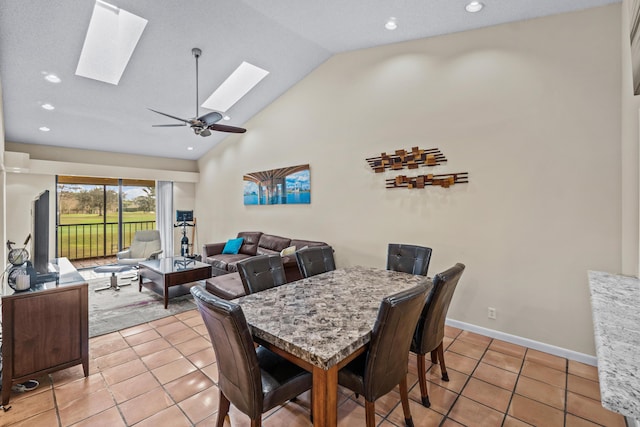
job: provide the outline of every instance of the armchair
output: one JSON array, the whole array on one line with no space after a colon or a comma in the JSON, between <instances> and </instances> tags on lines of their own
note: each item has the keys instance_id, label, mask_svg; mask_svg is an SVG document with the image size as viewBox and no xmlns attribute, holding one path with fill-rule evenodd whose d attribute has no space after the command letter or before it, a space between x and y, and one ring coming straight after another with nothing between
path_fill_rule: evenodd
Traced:
<instances>
[{"instance_id":1,"label":"armchair","mask_svg":"<svg viewBox=\"0 0 640 427\"><path fill-rule=\"evenodd\" d=\"M134 268L137 268L138 262L150 259L157 259L159 254L162 253L160 235L159 230L141 230L136 232L129 248L128 249L117 253L117 264L124 265L128 265ZM133 280L137 280L137 272Z\"/></svg>"}]
</instances>

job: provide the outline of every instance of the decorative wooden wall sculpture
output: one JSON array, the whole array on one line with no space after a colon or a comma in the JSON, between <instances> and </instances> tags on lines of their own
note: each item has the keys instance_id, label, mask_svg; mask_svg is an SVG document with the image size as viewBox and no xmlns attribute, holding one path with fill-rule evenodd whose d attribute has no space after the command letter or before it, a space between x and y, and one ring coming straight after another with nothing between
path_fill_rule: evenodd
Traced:
<instances>
[{"instance_id":1,"label":"decorative wooden wall sculpture","mask_svg":"<svg viewBox=\"0 0 640 427\"><path fill-rule=\"evenodd\" d=\"M381 157L374 157L365 159L376 173L381 173L388 169L393 170L401 170L405 168L412 169L416 169L421 165L425 167L430 167L439 165L447 160L438 148L426 149L422 149L413 146L410 152L403 149L396 150L394 154L381 153ZM394 178L386 179L386 188L424 188L427 186L440 186L444 188L448 188L455 184L464 183L468 183L468 172L460 172L456 173L440 174L436 175L432 174L420 175L413 177L408 177L404 175L399 175Z\"/></svg>"},{"instance_id":2,"label":"decorative wooden wall sculpture","mask_svg":"<svg viewBox=\"0 0 640 427\"><path fill-rule=\"evenodd\" d=\"M414 177L408 177L404 175L399 175L394 178L386 180L386 188L407 188L411 189L418 188L423 188L432 185L447 188L455 184L462 183L468 183L468 172L460 172L462 173L442 174L437 175L431 174L425 175L421 175Z\"/></svg>"},{"instance_id":3,"label":"decorative wooden wall sculpture","mask_svg":"<svg viewBox=\"0 0 640 427\"><path fill-rule=\"evenodd\" d=\"M410 169L417 169L419 165L428 166L435 166L447 161L446 157L442 154L438 148L428 149L419 149L419 147L412 147L411 151L407 151L403 149L396 150L394 154L381 153L380 157L367 158L366 160L376 173L384 172L386 169L399 170L406 168Z\"/></svg>"}]
</instances>

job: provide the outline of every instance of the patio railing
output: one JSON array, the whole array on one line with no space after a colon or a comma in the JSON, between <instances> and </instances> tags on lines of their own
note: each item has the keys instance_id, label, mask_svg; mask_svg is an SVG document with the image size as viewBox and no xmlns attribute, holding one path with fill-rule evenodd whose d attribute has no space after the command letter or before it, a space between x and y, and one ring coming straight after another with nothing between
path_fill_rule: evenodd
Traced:
<instances>
[{"instance_id":1,"label":"patio railing","mask_svg":"<svg viewBox=\"0 0 640 427\"><path fill-rule=\"evenodd\" d=\"M75 260L108 256L114 256L118 251L118 222L111 222L107 223L95 223L73 224L57 225L57 257L66 257L71 260ZM128 222L122 223L123 240L122 247L125 248L129 247L136 231L141 230L156 229L156 221L139 221L137 222Z\"/></svg>"}]
</instances>

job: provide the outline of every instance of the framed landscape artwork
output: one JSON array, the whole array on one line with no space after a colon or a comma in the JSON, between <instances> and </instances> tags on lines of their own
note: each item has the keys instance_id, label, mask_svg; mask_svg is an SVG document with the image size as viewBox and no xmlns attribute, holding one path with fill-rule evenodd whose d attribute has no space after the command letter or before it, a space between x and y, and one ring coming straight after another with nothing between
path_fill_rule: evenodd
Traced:
<instances>
[{"instance_id":1,"label":"framed landscape artwork","mask_svg":"<svg viewBox=\"0 0 640 427\"><path fill-rule=\"evenodd\" d=\"M310 204L310 181L309 164L301 165L258 172L248 173L243 176L244 184L244 205L250 205L296 204Z\"/></svg>"}]
</instances>

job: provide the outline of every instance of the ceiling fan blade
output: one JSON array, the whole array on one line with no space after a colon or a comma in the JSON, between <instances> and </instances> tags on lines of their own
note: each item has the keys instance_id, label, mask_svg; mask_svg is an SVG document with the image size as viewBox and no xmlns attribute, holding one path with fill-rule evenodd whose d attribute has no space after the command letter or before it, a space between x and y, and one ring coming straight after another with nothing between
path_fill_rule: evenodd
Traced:
<instances>
[{"instance_id":1,"label":"ceiling fan blade","mask_svg":"<svg viewBox=\"0 0 640 427\"><path fill-rule=\"evenodd\" d=\"M166 124L156 125L152 125L152 127L183 127L188 125L185 123L182 124Z\"/></svg>"},{"instance_id":2,"label":"ceiling fan blade","mask_svg":"<svg viewBox=\"0 0 640 427\"><path fill-rule=\"evenodd\" d=\"M208 125L208 129L216 131L226 132L233 133L245 133L246 129L238 127L225 125L218 124Z\"/></svg>"},{"instance_id":3,"label":"ceiling fan blade","mask_svg":"<svg viewBox=\"0 0 640 427\"><path fill-rule=\"evenodd\" d=\"M205 137L209 136L211 135L211 131L209 129L205 129L200 132L200 136Z\"/></svg>"},{"instance_id":4,"label":"ceiling fan blade","mask_svg":"<svg viewBox=\"0 0 640 427\"><path fill-rule=\"evenodd\" d=\"M159 111L154 110L149 108L149 110L158 114L171 118L181 121L185 123L191 123L191 121L164 113Z\"/></svg>"},{"instance_id":5,"label":"ceiling fan blade","mask_svg":"<svg viewBox=\"0 0 640 427\"><path fill-rule=\"evenodd\" d=\"M201 121L204 125L205 127L211 125L219 121L224 117L218 112L210 112L208 113L203 115L197 118L197 120Z\"/></svg>"}]
</instances>

